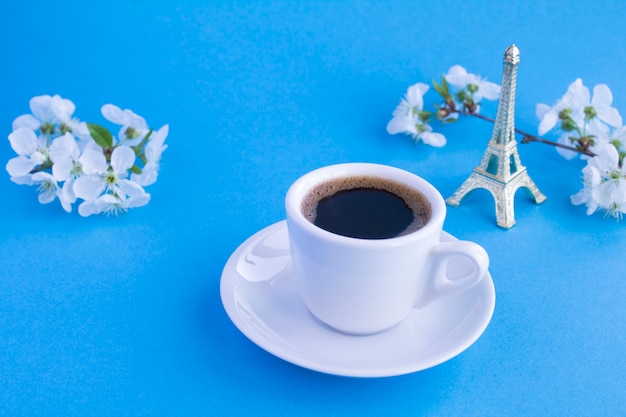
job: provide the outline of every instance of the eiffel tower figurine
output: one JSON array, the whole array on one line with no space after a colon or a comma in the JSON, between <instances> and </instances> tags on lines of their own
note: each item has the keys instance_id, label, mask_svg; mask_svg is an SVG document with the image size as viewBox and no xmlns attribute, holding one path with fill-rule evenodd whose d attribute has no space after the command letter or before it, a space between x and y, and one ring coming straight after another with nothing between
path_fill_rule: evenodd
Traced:
<instances>
[{"instance_id":1,"label":"eiffel tower figurine","mask_svg":"<svg viewBox=\"0 0 626 417\"><path fill-rule=\"evenodd\" d=\"M496 205L496 211L497 225L504 228L510 228L515 224L514 213L514 195L519 188L523 187L529 196L538 204L546 200L546 196L542 194L527 172L526 168L521 163L515 138L514 111L517 69L519 62L519 49L514 45L510 45L504 54L502 85L496 118L491 138L479 166L475 167L469 177L446 202L452 206L459 206L462 199L471 191L477 188L487 189L494 197Z\"/></svg>"}]
</instances>

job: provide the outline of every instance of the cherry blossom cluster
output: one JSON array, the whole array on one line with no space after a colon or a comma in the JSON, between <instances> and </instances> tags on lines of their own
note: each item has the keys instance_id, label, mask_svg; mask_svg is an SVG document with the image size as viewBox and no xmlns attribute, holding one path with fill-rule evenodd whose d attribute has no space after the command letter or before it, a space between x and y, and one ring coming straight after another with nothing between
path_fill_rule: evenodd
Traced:
<instances>
[{"instance_id":1,"label":"cherry blossom cluster","mask_svg":"<svg viewBox=\"0 0 626 417\"><path fill-rule=\"evenodd\" d=\"M409 135L416 142L422 141L427 144L436 147L443 147L446 143L446 139L443 134L435 132L430 124L433 120L438 120L445 124L455 122L460 114L478 114L480 109L480 103L482 99L495 100L499 98L500 86L476 75L469 73L461 65L454 65L442 78L440 84L433 80L433 87L443 100L443 103L436 103L432 110L425 110L424 105L424 96L429 89L429 85L422 83L418 83L409 87L404 97L393 113L393 117L386 127L389 134L403 133Z\"/></svg>"},{"instance_id":2,"label":"cherry blossom cluster","mask_svg":"<svg viewBox=\"0 0 626 417\"><path fill-rule=\"evenodd\" d=\"M74 102L59 96L41 95L30 99L30 114L21 115L13 121L12 130L8 137L12 149L16 152L17 156L9 160L5 167L12 181L18 184L37 186L39 203L49 203L58 198L64 210L71 213L74 202L78 204L78 212L82 217L100 213L117 215L131 208L145 206L150 200L150 194L143 188L152 184L157 180L162 152L168 147L164 144L169 128L167 124L155 131L149 128L144 118L127 109L123 110L117 106L110 104L103 105L101 111L106 120L121 127L116 137L107 129L99 125L82 122L73 116L75 108Z\"/></svg>"},{"instance_id":3,"label":"cherry blossom cluster","mask_svg":"<svg viewBox=\"0 0 626 417\"><path fill-rule=\"evenodd\" d=\"M626 212L626 168L623 163L626 156L626 128L618 111L612 107L613 98L609 87L604 84L595 85L592 95L581 79L577 79L569 87L565 95L552 106L541 104L536 105L536 114L539 120L538 135L554 134L559 136L555 142L516 130L523 136L522 143L535 141L554 145L559 153L568 160L580 155L587 164L583 171L583 189L571 197L571 202L576 205L586 204L588 216L599 210L619 221ZM432 81L433 87L442 100L434 104L433 110L424 109L424 96L431 86L423 83L418 83L409 87L404 97L393 113L393 117L386 127L389 134L407 133L415 142L422 141L430 146L441 147L446 144L445 135L433 131L431 123L436 120L446 123L457 121L459 115L472 116L493 122L494 120L480 114L480 104L483 99L494 100L499 98L500 86L469 72L456 64L441 78L441 82Z\"/></svg>"},{"instance_id":4,"label":"cherry blossom cluster","mask_svg":"<svg viewBox=\"0 0 626 417\"><path fill-rule=\"evenodd\" d=\"M571 202L576 205L586 204L588 216L599 210L609 216L620 220L626 212L626 169L623 164L626 153L626 127L622 125L622 118L617 110L611 106L613 99L611 91L606 84L598 84L593 89L593 96L580 79L576 79L569 87L565 95L552 106L537 104L536 113L540 121L538 132L540 136L551 131L559 135L557 143L563 145L556 148L563 157L571 159L579 155L588 161L583 170L583 189L571 197Z\"/></svg>"}]
</instances>

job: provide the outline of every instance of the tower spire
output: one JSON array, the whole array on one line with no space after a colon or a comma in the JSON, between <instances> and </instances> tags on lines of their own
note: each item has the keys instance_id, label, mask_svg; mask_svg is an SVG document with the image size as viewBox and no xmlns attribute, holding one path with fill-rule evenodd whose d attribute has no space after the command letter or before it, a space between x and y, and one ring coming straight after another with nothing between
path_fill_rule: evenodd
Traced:
<instances>
[{"instance_id":1,"label":"tower spire","mask_svg":"<svg viewBox=\"0 0 626 417\"><path fill-rule=\"evenodd\" d=\"M546 196L541 193L528 174L526 167L522 165L517 148L514 119L515 113L515 97L517 70L519 62L519 49L513 44L507 48L504 54L502 84L496 118L490 141L479 165L475 168L470 176L446 202L453 206L459 206L462 199L471 191L477 188L487 189L494 197L496 205L497 225L507 229L515 225L514 212L514 195L519 188L523 188L536 203L541 203L546 200Z\"/></svg>"}]
</instances>

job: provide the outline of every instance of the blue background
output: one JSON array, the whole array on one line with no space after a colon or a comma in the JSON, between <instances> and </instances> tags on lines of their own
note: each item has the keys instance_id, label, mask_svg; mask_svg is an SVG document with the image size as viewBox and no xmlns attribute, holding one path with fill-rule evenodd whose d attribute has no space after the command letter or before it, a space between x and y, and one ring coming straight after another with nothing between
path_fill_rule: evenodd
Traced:
<instances>
[{"instance_id":1,"label":"blue background","mask_svg":"<svg viewBox=\"0 0 626 417\"><path fill-rule=\"evenodd\" d=\"M230 2L115 0L96 2L1 1L0 6L0 129L8 136L14 118L29 111L28 100L35 95L58 94L75 102L79 119L105 124L99 109L106 102L134 110L156 128L168 122L171 131L158 182L147 189L153 196L149 205L119 217L66 215L58 203L38 205L34 188L13 184L5 172L0 184L0 415L127 416L255 415L342 416L449 416L626 415L626 286L625 225L569 204L569 196L580 190L582 161L564 161L552 147L538 144L520 145L521 159L548 201L536 206L521 192L516 197L516 227L507 231L495 226L494 201L484 189L470 194L459 208L450 208L445 229L457 237L478 242L489 251L497 298L493 319L483 336L463 354L434 368L405 376L375 379L337 377L306 370L271 356L244 337L229 321L219 299L219 276L229 255L251 234L284 218L283 197L290 183L307 171L331 163L365 161L399 166L428 179L446 196L451 195L480 160L493 126L480 120L466 120L440 129L448 138L448 146L437 150L385 132L385 126L408 85L438 78L455 63L500 84L503 51L514 42L520 50L516 108L517 127L536 134L535 104L555 102L578 76L589 87L605 82L614 91L614 105L626 116L626 29L626 2L528 1L370 1ZM2 161L14 156L7 140L0 142ZM496 102L484 104L482 113L495 116Z\"/></svg>"}]
</instances>

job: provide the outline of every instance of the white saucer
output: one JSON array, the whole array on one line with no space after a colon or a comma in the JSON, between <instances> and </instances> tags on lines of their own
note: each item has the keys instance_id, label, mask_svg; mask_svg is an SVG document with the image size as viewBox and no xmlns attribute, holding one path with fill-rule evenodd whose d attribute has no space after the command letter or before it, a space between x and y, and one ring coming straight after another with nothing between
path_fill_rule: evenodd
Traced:
<instances>
[{"instance_id":1,"label":"white saucer","mask_svg":"<svg viewBox=\"0 0 626 417\"><path fill-rule=\"evenodd\" d=\"M281 221L260 231L245 241L230 257L224 268L221 279L221 299L228 316L241 332L260 347L282 359L303 367L330 374L359 377L379 377L406 374L432 367L457 356L475 342L487 327L495 308L495 292L492 278L489 273L475 286L463 292L443 298L421 309L414 309L412 315L392 329L374 335L355 336L339 333L324 326L311 316L297 293L291 271L286 222ZM443 231L442 240L454 240L452 236ZM461 273L464 265L448 265Z\"/></svg>"}]
</instances>

